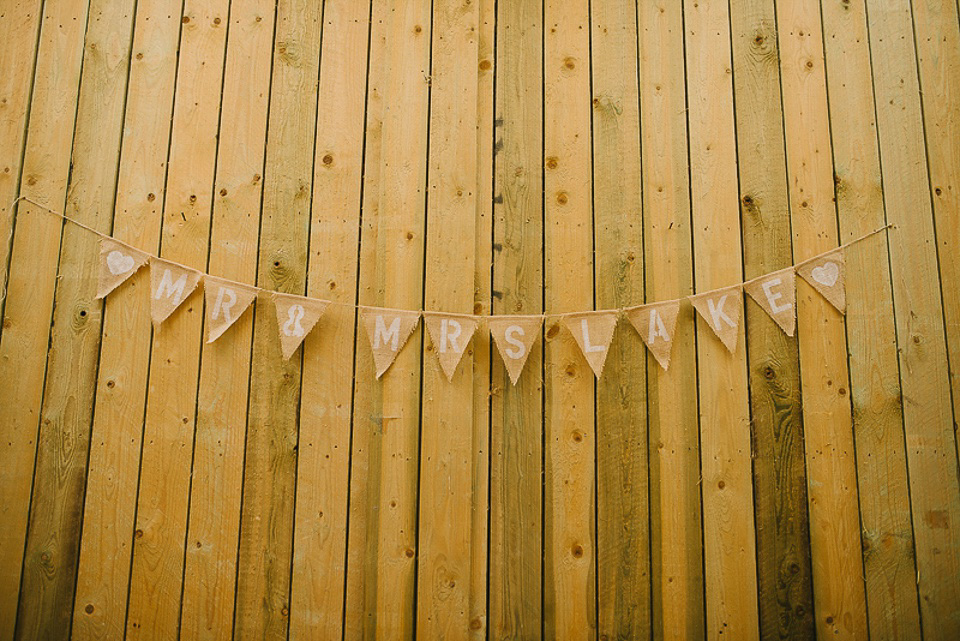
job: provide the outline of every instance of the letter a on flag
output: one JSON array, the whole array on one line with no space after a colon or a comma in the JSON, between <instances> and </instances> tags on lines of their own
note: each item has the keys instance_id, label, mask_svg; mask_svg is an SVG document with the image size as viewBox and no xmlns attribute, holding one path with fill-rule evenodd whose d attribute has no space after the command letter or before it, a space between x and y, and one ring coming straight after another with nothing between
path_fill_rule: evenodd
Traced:
<instances>
[{"instance_id":1,"label":"letter a on flag","mask_svg":"<svg viewBox=\"0 0 960 641\"><path fill-rule=\"evenodd\" d=\"M441 367L448 380L452 381L455 372L465 350L477 326L477 319L464 315L450 315L424 312L424 321L428 331Z\"/></svg>"},{"instance_id":2,"label":"letter a on flag","mask_svg":"<svg viewBox=\"0 0 960 641\"><path fill-rule=\"evenodd\" d=\"M207 330L207 343L211 343L218 339L238 319L257 297L257 292L255 288L213 277L207 275L204 281L204 285L206 304L206 314L205 323Z\"/></svg>"},{"instance_id":3,"label":"letter a on flag","mask_svg":"<svg viewBox=\"0 0 960 641\"><path fill-rule=\"evenodd\" d=\"M843 250L837 250L803 263L796 268L798 274L812 286L841 313L845 313L845 262Z\"/></svg>"},{"instance_id":4,"label":"letter a on flag","mask_svg":"<svg viewBox=\"0 0 960 641\"><path fill-rule=\"evenodd\" d=\"M513 385L516 385L520 375L539 334L542 323L542 316L506 316L490 318L488 324L490 332L493 337Z\"/></svg>"},{"instance_id":5,"label":"letter a on flag","mask_svg":"<svg viewBox=\"0 0 960 641\"><path fill-rule=\"evenodd\" d=\"M689 297L692 304L731 353L735 351L738 338L738 329L742 313L742 285L736 285L722 289L706 292L700 295Z\"/></svg>"},{"instance_id":6,"label":"letter a on flag","mask_svg":"<svg viewBox=\"0 0 960 641\"><path fill-rule=\"evenodd\" d=\"M104 238L100 244L100 269L98 286L97 299L101 299L105 297L142 267L149 259L148 255L121 244L112 239Z\"/></svg>"},{"instance_id":7,"label":"letter a on flag","mask_svg":"<svg viewBox=\"0 0 960 641\"><path fill-rule=\"evenodd\" d=\"M315 326L329 305L329 301L319 300L288 294L274 293L273 298L276 309L279 335L283 359L288 360Z\"/></svg>"},{"instance_id":8,"label":"letter a on flag","mask_svg":"<svg viewBox=\"0 0 960 641\"><path fill-rule=\"evenodd\" d=\"M665 371L669 368L673 340L680 304L680 300L674 300L631 308L626 311L627 318L638 332L647 347L659 364Z\"/></svg>"},{"instance_id":9,"label":"letter a on flag","mask_svg":"<svg viewBox=\"0 0 960 641\"><path fill-rule=\"evenodd\" d=\"M420 312L414 312L368 307L361 307L360 315L367 332L373 353L376 370L376 378L379 379L389 368L413 331L419 320Z\"/></svg>"},{"instance_id":10,"label":"letter a on flag","mask_svg":"<svg viewBox=\"0 0 960 641\"><path fill-rule=\"evenodd\" d=\"M744 289L767 313L788 336L794 336L796 321L796 281L794 271L791 267L755 279L744 284Z\"/></svg>"},{"instance_id":11,"label":"letter a on flag","mask_svg":"<svg viewBox=\"0 0 960 641\"><path fill-rule=\"evenodd\" d=\"M595 312L564 316L561 322L572 334L597 378L601 375L617 321L617 311Z\"/></svg>"},{"instance_id":12,"label":"letter a on flag","mask_svg":"<svg viewBox=\"0 0 960 641\"><path fill-rule=\"evenodd\" d=\"M157 258L150 258L151 286L151 315L155 325L159 325L169 317L189 296L196 288L203 276L200 272Z\"/></svg>"}]
</instances>

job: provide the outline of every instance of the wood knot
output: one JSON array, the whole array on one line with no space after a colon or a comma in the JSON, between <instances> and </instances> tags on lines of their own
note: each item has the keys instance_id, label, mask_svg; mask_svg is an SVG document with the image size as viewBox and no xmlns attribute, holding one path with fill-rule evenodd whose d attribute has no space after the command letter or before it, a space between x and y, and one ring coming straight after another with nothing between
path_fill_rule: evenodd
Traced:
<instances>
[{"instance_id":1,"label":"wood knot","mask_svg":"<svg viewBox=\"0 0 960 641\"><path fill-rule=\"evenodd\" d=\"M556 169L558 166L558 158L551 156L546 159L546 167L549 169Z\"/></svg>"},{"instance_id":2,"label":"wood knot","mask_svg":"<svg viewBox=\"0 0 960 641\"><path fill-rule=\"evenodd\" d=\"M566 192L559 192L557 195L556 199L559 204L563 205L567 203L568 201L568 196Z\"/></svg>"},{"instance_id":3,"label":"wood knot","mask_svg":"<svg viewBox=\"0 0 960 641\"><path fill-rule=\"evenodd\" d=\"M94 608L93 604L87 604L84 609L84 610L87 614L91 614L93 613L95 608Z\"/></svg>"},{"instance_id":4,"label":"wood knot","mask_svg":"<svg viewBox=\"0 0 960 641\"><path fill-rule=\"evenodd\" d=\"M579 558L583 557L584 553L583 547L579 544L575 544L572 548L572 554L575 558Z\"/></svg>"},{"instance_id":5,"label":"wood knot","mask_svg":"<svg viewBox=\"0 0 960 641\"><path fill-rule=\"evenodd\" d=\"M546 337L548 340L556 337L560 330L559 324L554 324L547 330Z\"/></svg>"},{"instance_id":6,"label":"wood knot","mask_svg":"<svg viewBox=\"0 0 960 641\"><path fill-rule=\"evenodd\" d=\"M572 435L572 437L573 441L578 443L583 441L583 434L579 431L575 430Z\"/></svg>"},{"instance_id":7,"label":"wood knot","mask_svg":"<svg viewBox=\"0 0 960 641\"><path fill-rule=\"evenodd\" d=\"M488 60L482 60L479 64L479 69L482 71L486 71L490 69L492 65L490 61Z\"/></svg>"},{"instance_id":8,"label":"wood knot","mask_svg":"<svg viewBox=\"0 0 960 641\"><path fill-rule=\"evenodd\" d=\"M182 19L182 24L189 24L190 20L190 17L188 16L184 16Z\"/></svg>"},{"instance_id":9,"label":"wood knot","mask_svg":"<svg viewBox=\"0 0 960 641\"><path fill-rule=\"evenodd\" d=\"M147 197L147 201L149 202L153 202L154 201L156 197L154 193L148 193Z\"/></svg>"},{"instance_id":10,"label":"wood knot","mask_svg":"<svg viewBox=\"0 0 960 641\"><path fill-rule=\"evenodd\" d=\"M219 193L221 197L226 197L228 193L227 189L226 188L222 188Z\"/></svg>"},{"instance_id":11,"label":"wood knot","mask_svg":"<svg viewBox=\"0 0 960 641\"><path fill-rule=\"evenodd\" d=\"M415 554L415 551L411 548L407 548L404 553L407 558L413 558Z\"/></svg>"},{"instance_id":12,"label":"wood knot","mask_svg":"<svg viewBox=\"0 0 960 641\"><path fill-rule=\"evenodd\" d=\"M322 157L322 161L324 165L331 165L333 162L333 157L330 153L326 154Z\"/></svg>"},{"instance_id":13,"label":"wood knot","mask_svg":"<svg viewBox=\"0 0 960 641\"><path fill-rule=\"evenodd\" d=\"M476 631L480 630L482 627L482 623L480 619L475 617L471 620L470 625L470 629Z\"/></svg>"},{"instance_id":14,"label":"wood knot","mask_svg":"<svg viewBox=\"0 0 960 641\"><path fill-rule=\"evenodd\" d=\"M144 533L142 529L137 529L135 532L135 537L136 539L140 539L143 537Z\"/></svg>"},{"instance_id":15,"label":"wood knot","mask_svg":"<svg viewBox=\"0 0 960 641\"><path fill-rule=\"evenodd\" d=\"M571 57L567 57L564 61L564 67L569 70L573 70L576 66L576 62L575 58Z\"/></svg>"},{"instance_id":16,"label":"wood knot","mask_svg":"<svg viewBox=\"0 0 960 641\"><path fill-rule=\"evenodd\" d=\"M718 488L722 490L723 489L725 488L725 481L721 480L718 483Z\"/></svg>"}]
</instances>

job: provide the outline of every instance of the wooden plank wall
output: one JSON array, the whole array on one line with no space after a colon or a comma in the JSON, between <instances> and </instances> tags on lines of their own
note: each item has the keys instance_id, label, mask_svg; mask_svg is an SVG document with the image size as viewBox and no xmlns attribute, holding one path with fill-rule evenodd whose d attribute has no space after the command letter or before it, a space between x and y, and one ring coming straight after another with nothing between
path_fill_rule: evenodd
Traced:
<instances>
[{"instance_id":1,"label":"wooden plank wall","mask_svg":"<svg viewBox=\"0 0 960 641\"><path fill-rule=\"evenodd\" d=\"M0 14L0 639L677 639L960 639L960 287L960 12L954 0L158 0L9 0ZM890 223L892 229L849 250L846 317L800 282L797 337L788 337L749 299L736 353L730 355L689 305L682 306L670 371L662 371L625 321L618 329L600 382L556 319L548 320L515 387L482 325L451 383L440 370L430 334L421 326L379 382L354 304L495 314L559 313L677 298L775 271ZM280 360L275 309L263 298L219 341L206 345L200 291L158 330L150 322L146 269L101 302L95 299L96 237L46 212L45 206L141 248L219 276L336 301L291 361Z\"/></svg>"}]
</instances>

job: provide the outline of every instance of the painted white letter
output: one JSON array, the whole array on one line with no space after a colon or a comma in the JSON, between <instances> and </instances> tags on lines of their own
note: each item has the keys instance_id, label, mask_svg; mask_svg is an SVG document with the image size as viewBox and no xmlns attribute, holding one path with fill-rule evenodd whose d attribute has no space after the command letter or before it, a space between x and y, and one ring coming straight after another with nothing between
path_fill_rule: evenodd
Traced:
<instances>
[{"instance_id":1,"label":"painted white letter","mask_svg":"<svg viewBox=\"0 0 960 641\"><path fill-rule=\"evenodd\" d=\"M525 333L522 327L515 325L509 325L504 333L504 338L507 343L513 346L516 349L506 349L507 356L512 359L519 359L523 357L525 353L525 348L522 342L514 336L524 336Z\"/></svg>"},{"instance_id":2,"label":"painted white letter","mask_svg":"<svg viewBox=\"0 0 960 641\"><path fill-rule=\"evenodd\" d=\"M237 301L235 290L223 287L219 287L217 299L211 317L214 320L218 319L220 311L223 310L224 320L227 324L232 323L231 310ZM228 300L224 301L225 296Z\"/></svg>"},{"instance_id":3,"label":"painted white letter","mask_svg":"<svg viewBox=\"0 0 960 641\"><path fill-rule=\"evenodd\" d=\"M653 345L658 337L662 338L665 341L670 342L670 337L666 331L661 317L656 309L652 309L651 311L649 323L649 333L648 344Z\"/></svg>"},{"instance_id":4,"label":"painted white letter","mask_svg":"<svg viewBox=\"0 0 960 641\"><path fill-rule=\"evenodd\" d=\"M771 292L771 288L782 283L782 279L778 278L764 282L761 286L767 299L773 313L777 314L788 310L792 308L792 304L778 305L776 301L782 297L782 293Z\"/></svg>"},{"instance_id":5,"label":"painted white letter","mask_svg":"<svg viewBox=\"0 0 960 641\"><path fill-rule=\"evenodd\" d=\"M172 274L170 269L165 269L164 273L159 284L156 292L154 298L158 300L164 296L168 297L173 296L175 306L180 304L186 283L187 275L183 273L175 283L172 280Z\"/></svg>"},{"instance_id":6,"label":"painted white letter","mask_svg":"<svg viewBox=\"0 0 960 641\"><path fill-rule=\"evenodd\" d=\"M585 353L598 352L603 352L606 348L601 345L591 345L588 332L588 324L586 319L581 319L581 328L583 340L584 351Z\"/></svg>"},{"instance_id":7,"label":"painted white letter","mask_svg":"<svg viewBox=\"0 0 960 641\"><path fill-rule=\"evenodd\" d=\"M441 332L442 336L439 348L439 353L446 353L448 341L454 351L458 353L461 351L458 346L457 341L462 331L462 327L458 321L451 319L441 319ZM448 327L452 330L448 334Z\"/></svg>"},{"instance_id":8,"label":"painted white letter","mask_svg":"<svg viewBox=\"0 0 960 641\"><path fill-rule=\"evenodd\" d=\"M385 322L382 315L377 315L374 342L374 349L378 349L381 344L381 336L383 339L383 344L389 343L392 351L397 351L399 341L400 317L396 317L391 324L389 330L385 327Z\"/></svg>"},{"instance_id":9,"label":"painted white letter","mask_svg":"<svg viewBox=\"0 0 960 641\"><path fill-rule=\"evenodd\" d=\"M728 294L724 294L720 299L718 305L715 305L713 299L708 299L707 301L714 327L719 329L721 317L726 322L729 327L736 327L736 325L723 310L723 307L728 296Z\"/></svg>"}]
</instances>

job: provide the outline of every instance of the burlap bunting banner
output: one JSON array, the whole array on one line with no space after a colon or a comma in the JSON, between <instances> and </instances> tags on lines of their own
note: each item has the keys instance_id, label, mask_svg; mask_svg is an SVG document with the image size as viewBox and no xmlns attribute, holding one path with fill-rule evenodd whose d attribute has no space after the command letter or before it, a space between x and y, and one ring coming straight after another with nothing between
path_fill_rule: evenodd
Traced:
<instances>
[{"instance_id":1,"label":"burlap bunting banner","mask_svg":"<svg viewBox=\"0 0 960 641\"><path fill-rule=\"evenodd\" d=\"M414 312L391 309L367 307L361 307L360 315L369 337L375 363L377 380L387 371L417 325L420 316L420 312Z\"/></svg>"},{"instance_id":2,"label":"burlap bunting banner","mask_svg":"<svg viewBox=\"0 0 960 641\"><path fill-rule=\"evenodd\" d=\"M561 322L572 334L597 378L601 376L602 371L617 322L618 313L614 310L604 312L594 312L564 316Z\"/></svg>"},{"instance_id":3,"label":"burlap bunting banner","mask_svg":"<svg viewBox=\"0 0 960 641\"><path fill-rule=\"evenodd\" d=\"M744 290L769 315L788 336L794 336L796 324L796 277L792 267L754 279L744 284Z\"/></svg>"},{"instance_id":4,"label":"burlap bunting banner","mask_svg":"<svg viewBox=\"0 0 960 641\"><path fill-rule=\"evenodd\" d=\"M659 364L665 371L669 369L674 332L680 307L680 300L674 300L631 308L626 311L627 318L638 332L648 349L654 356Z\"/></svg>"},{"instance_id":5,"label":"burlap bunting banner","mask_svg":"<svg viewBox=\"0 0 960 641\"><path fill-rule=\"evenodd\" d=\"M845 259L843 250L839 249L802 264L796 267L797 273L820 293L829 302L844 315L845 311Z\"/></svg>"},{"instance_id":6,"label":"burlap bunting banner","mask_svg":"<svg viewBox=\"0 0 960 641\"><path fill-rule=\"evenodd\" d=\"M691 303L731 353L735 352L738 338L738 329L742 314L742 284L725 288L690 297Z\"/></svg>"},{"instance_id":7,"label":"burlap bunting banner","mask_svg":"<svg viewBox=\"0 0 960 641\"><path fill-rule=\"evenodd\" d=\"M464 315L451 315L428 312L424 312L424 321L432 341L435 353L442 369L448 380L452 381L455 372L464 352L472 337L478 325L475 317Z\"/></svg>"},{"instance_id":8,"label":"burlap bunting banner","mask_svg":"<svg viewBox=\"0 0 960 641\"><path fill-rule=\"evenodd\" d=\"M218 339L238 319L257 297L257 289L252 287L210 276L206 276L204 283L206 310L205 324L207 329L207 343L211 343Z\"/></svg>"},{"instance_id":9,"label":"burlap bunting banner","mask_svg":"<svg viewBox=\"0 0 960 641\"><path fill-rule=\"evenodd\" d=\"M96 298L101 300L140 269L149 259L149 255L127 247L109 238L102 238L100 244L100 265L98 287Z\"/></svg>"},{"instance_id":10,"label":"burlap bunting banner","mask_svg":"<svg viewBox=\"0 0 960 641\"><path fill-rule=\"evenodd\" d=\"M189 296L196 288L204 274L155 257L150 259L151 289L151 314L154 324L159 325L169 317Z\"/></svg>"},{"instance_id":11,"label":"burlap bunting banner","mask_svg":"<svg viewBox=\"0 0 960 641\"><path fill-rule=\"evenodd\" d=\"M516 385L525 364L530 354L532 347L538 336L542 325L542 316L507 316L489 318L488 327L504 363L512 384Z\"/></svg>"},{"instance_id":12,"label":"burlap bunting banner","mask_svg":"<svg viewBox=\"0 0 960 641\"><path fill-rule=\"evenodd\" d=\"M329 301L313 299L297 295L274 293L272 297L276 308L279 337L283 359L288 361L315 326L329 305Z\"/></svg>"}]
</instances>

